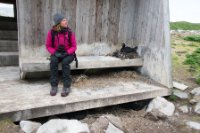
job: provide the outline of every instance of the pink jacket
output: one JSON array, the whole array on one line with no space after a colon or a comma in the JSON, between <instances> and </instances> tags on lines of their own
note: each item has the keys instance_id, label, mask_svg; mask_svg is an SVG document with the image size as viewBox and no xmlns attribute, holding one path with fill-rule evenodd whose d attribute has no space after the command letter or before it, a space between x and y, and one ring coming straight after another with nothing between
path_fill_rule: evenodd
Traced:
<instances>
[{"instance_id":1,"label":"pink jacket","mask_svg":"<svg viewBox=\"0 0 200 133\"><path fill-rule=\"evenodd\" d=\"M64 44L65 46L65 51L70 55L71 55L76 51L77 47L76 38L75 39L75 35L72 31L71 38L71 45L69 44L68 37L68 33L65 34L61 33L58 34L59 42L60 44ZM56 51L58 48L58 40L55 34L54 41L54 47L52 47L52 39L51 30L49 31L48 32L46 39L46 48L51 55L53 55ZM64 34L66 37L65 45L64 43Z\"/></svg>"}]
</instances>

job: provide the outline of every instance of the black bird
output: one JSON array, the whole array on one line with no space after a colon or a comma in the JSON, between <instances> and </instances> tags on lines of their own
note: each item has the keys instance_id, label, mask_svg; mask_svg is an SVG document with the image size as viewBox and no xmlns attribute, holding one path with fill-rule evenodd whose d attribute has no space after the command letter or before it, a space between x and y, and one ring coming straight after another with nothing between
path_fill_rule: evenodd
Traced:
<instances>
[{"instance_id":1,"label":"black bird","mask_svg":"<svg viewBox=\"0 0 200 133\"><path fill-rule=\"evenodd\" d=\"M122 43L122 49L121 47L120 52L125 53L131 53L132 52L137 53L137 49L138 47L137 46L133 48L126 46L125 43Z\"/></svg>"}]
</instances>

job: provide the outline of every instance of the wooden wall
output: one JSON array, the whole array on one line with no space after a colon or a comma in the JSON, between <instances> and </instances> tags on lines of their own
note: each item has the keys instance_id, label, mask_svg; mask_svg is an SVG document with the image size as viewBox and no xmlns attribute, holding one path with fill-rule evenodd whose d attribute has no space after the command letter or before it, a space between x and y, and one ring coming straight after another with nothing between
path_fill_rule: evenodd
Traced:
<instances>
[{"instance_id":1,"label":"wooden wall","mask_svg":"<svg viewBox=\"0 0 200 133\"><path fill-rule=\"evenodd\" d=\"M93 55L92 52L96 50L99 55L104 55L102 48L103 49L107 49L106 53L112 52L112 47L116 48L120 47L122 42L128 43L130 46L139 45L139 52L144 60L144 66L141 70L142 73L147 75L157 81L171 88L171 64L169 30L169 23L168 0L33 0L17 0L18 6L18 16L19 38L19 42L20 58L34 57L39 56L49 56L45 49L45 39L47 32L53 24L52 18L54 13L60 12L64 13L69 20L69 24L70 26L76 34L78 45L78 53L83 52L83 55ZM83 51L87 49L90 48L90 50L84 53ZM98 45L94 44L98 42Z\"/></svg>"},{"instance_id":2,"label":"wooden wall","mask_svg":"<svg viewBox=\"0 0 200 133\"><path fill-rule=\"evenodd\" d=\"M137 7L135 11L134 39L140 47L139 48L140 55L142 56L144 60L144 64L141 70L143 74L147 75L156 81L165 85L169 87L170 88L172 88L172 82L171 61L171 48L170 44L169 19L169 8L168 6L169 4L167 0L137 0L136 3Z\"/></svg>"},{"instance_id":3,"label":"wooden wall","mask_svg":"<svg viewBox=\"0 0 200 133\"><path fill-rule=\"evenodd\" d=\"M92 43L96 42L105 43L110 47L113 45L118 45L120 46L122 42L132 42L134 29L133 28L134 20L135 0L33 0L18 0L18 13L19 19L18 19L20 31L19 32L20 37L19 41L21 52L21 56L27 57L32 56L47 56L44 46L46 34L53 24L53 14L60 12L64 14L69 20L69 24L70 26L76 34L78 44L81 48L82 43L92 47ZM87 53L88 55L91 53Z\"/></svg>"}]
</instances>

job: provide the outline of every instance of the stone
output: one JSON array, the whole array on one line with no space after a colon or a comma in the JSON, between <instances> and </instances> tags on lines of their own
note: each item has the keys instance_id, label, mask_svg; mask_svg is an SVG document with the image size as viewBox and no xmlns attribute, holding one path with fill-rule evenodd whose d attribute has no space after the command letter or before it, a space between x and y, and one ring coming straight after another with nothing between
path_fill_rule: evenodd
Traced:
<instances>
[{"instance_id":1,"label":"stone","mask_svg":"<svg viewBox=\"0 0 200 133\"><path fill-rule=\"evenodd\" d=\"M42 124L37 122L27 121L20 121L20 127L22 130L23 131L26 133L35 133Z\"/></svg>"},{"instance_id":2,"label":"stone","mask_svg":"<svg viewBox=\"0 0 200 133\"><path fill-rule=\"evenodd\" d=\"M0 120L0 133L24 133L20 128L19 126L14 124L10 119L3 119L5 120Z\"/></svg>"},{"instance_id":3,"label":"stone","mask_svg":"<svg viewBox=\"0 0 200 133\"><path fill-rule=\"evenodd\" d=\"M193 129L198 130L200 130L200 123L192 121L188 121L187 120L186 125Z\"/></svg>"},{"instance_id":4,"label":"stone","mask_svg":"<svg viewBox=\"0 0 200 133\"><path fill-rule=\"evenodd\" d=\"M95 122L91 124L90 129L91 133L100 133L105 131L108 127L109 123L108 119L107 119L104 117L99 117Z\"/></svg>"},{"instance_id":5,"label":"stone","mask_svg":"<svg viewBox=\"0 0 200 133\"><path fill-rule=\"evenodd\" d=\"M181 83L179 83L174 81L173 84L174 89L175 88L183 91L187 89L189 87Z\"/></svg>"},{"instance_id":6,"label":"stone","mask_svg":"<svg viewBox=\"0 0 200 133\"><path fill-rule=\"evenodd\" d=\"M200 102L198 102L195 106L194 111L195 113L200 114Z\"/></svg>"},{"instance_id":7,"label":"stone","mask_svg":"<svg viewBox=\"0 0 200 133\"><path fill-rule=\"evenodd\" d=\"M200 102L200 96L198 95L196 96L194 96L190 101L191 104L194 104Z\"/></svg>"},{"instance_id":8,"label":"stone","mask_svg":"<svg viewBox=\"0 0 200 133\"><path fill-rule=\"evenodd\" d=\"M200 87L193 89L190 93L196 96L200 96Z\"/></svg>"},{"instance_id":9,"label":"stone","mask_svg":"<svg viewBox=\"0 0 200 133\"><path fill-rule=\"evenodd\" d=\"M90 133L88 126L86 123L81 123L80 121L76 120L59 119L53 119L49 121L44 124L38 129L37 133Z\"/></svg>"},{"instance_id":10,"label":"stone","mask_svg":"<svg viewBox=\"0 0 200 133\"><path fill-rule=\"evenodd\" d=\"M152 112L153 110L157 110L167 116L172 116L174 114L175 106L174 104L168 101L164 98L160 97L157 97L151 101L148 106L146 110L146 112Z\"/></svg>"},{"instance_id":11,"label":"stone","mask_svg":"<svg viewBox=\"0 0 200 133\"><path fill-rule=\"evenodd\" d=\"M125 132L126 132L126 131L125 127L124 127L122 122L120 118L115 116L111 114L109 115L102 116L106 118L107 118L110 123L111 123L116 127Z\"/></svg>"},{"instance_id":12,"label":"stone","mask_svg":"<svg viewBox=\"0 0 200 133\"><path fill-rule=\"evenodd\" d=\"M192 104L194 104L198 102L194 99L191 99L189 102Z\"/></svg>"},{"instance_id":13,"label":"stone","mask_svg":"<svg viewBox=\"0 0 200 133\"><path fill-rule=\"evenodd\" d=\"M179 112L175 112L174 114L175 116L179 116L180 115Z\"/></svg>"},{"instance_id":14,"label":"stone","mask_svg":"<svg viewBox=\"0 0 200 133\"><path fill-rule=\"evenodd\" d=\"M189 96L188 95L186 92L183 92L178 90L174 90L173 94L179 98L182 99L188 99Z\"/></svg>"},{"instance_id":15,"label":"stone","mask_svg":"<svg viewBox=\"0 0 200 133\"><path fill-rule=\"evenodd\" d=\"M111 123L109 121L109 124L107 130L106 129L105 133L125 133L123 131L117 128Z\"/></svg>"},{"instance_id":16,"label":"stone","mask_svg":"<svg viewBox=\"0 0 200 133\"><path fill-rule=\"evenodd\" d=\"M166 120L167 118L167 116L161 112L157 111L159 110L154 110L150 112L147 112L144 117L145 118L146 118L153 121Z\"/></svg>"},{"instance_id":17,"label":"stone","mask_svg":"<svg viewBox=\"0 0 200 133\"><path fill-rule=\"evenodd\" d=\"M181 105L178 109L183 113L188 113L189 111L188 106L186 105L182 106Z\"/></svg>"},{"instance_id":18,"label":"stone","mask_svg":"<svg viewBox=\"0 0 200 133\"><path fill-rule=\"evenodd\" d=\"M200 95L196 96L195 96L192 98L198 102L200 102Z\"/></svg>"},{"instance_id":19,"label":"stone","mask_svg":"<svg viewBox=\"0 0 200 133\"><path fill-rule=\"evenodd\" d=\"M124 126L123 127L123 123L122 123L120 118L115 116L111 114L107 114L109 115L104 115L100 117L93 123L92 123L90 128L91 132L92 133L98 133L105 132L108 127L109 127L109 123L113 125L116 128L121 131L126 132L127 132ZM111 128L112 130L112 125Z\"/></svg>"}]
</instances>

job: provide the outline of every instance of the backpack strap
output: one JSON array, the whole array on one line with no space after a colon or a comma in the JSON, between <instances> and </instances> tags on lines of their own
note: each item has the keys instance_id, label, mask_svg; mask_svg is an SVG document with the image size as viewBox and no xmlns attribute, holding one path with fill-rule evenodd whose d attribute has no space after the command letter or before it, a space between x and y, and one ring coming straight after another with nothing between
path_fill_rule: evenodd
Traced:
<instances>
[{"instance_id":1,"label":"backpack strap","mask_svg":"<svg viewBox=\"0 0 200 133\"><path fill-rule=\"evenodd\" d=\"M68 31L69 44L71 45L71 36L72 32L71 29L68 28L67 32ZM78 68L78 60L75 52L72 54L74 54L74 58L76 62L76 68Z\"/></svg>"},{"instance_id":2,"label":"backpack strap","mask_svg":"<svg viewBox=\"0 0 200 133\"><path fill-rule=\"evenodd\" d=\"M76 63L76 68L78 68L78 60L75 52L74 51L74 56Z\"/></svg>"},{"instance_id":3,"label":"backpack strap","mask_svg":"<svg viewBox=\"0 0 200 133\"><path fill-rule=\"evenodd\" d=\"M56 34L55 31L51 30L52 43L52 47L54 48L55 35Z\"/></svg>"}]
</instances>

